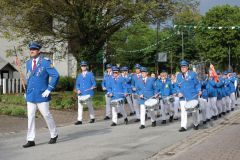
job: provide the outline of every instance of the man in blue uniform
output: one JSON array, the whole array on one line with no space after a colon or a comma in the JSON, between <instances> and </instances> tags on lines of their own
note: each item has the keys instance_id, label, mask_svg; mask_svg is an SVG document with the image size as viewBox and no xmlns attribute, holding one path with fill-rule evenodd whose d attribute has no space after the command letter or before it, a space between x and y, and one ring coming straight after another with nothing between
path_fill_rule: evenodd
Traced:
<instances>
[{"instance_id":1,"label":"man in blue uniform","mask_svg":"<svg viewBox=\"0 0 240 160\"><path fill-rule=\"evenodd\" d=\"M161 99L160 102L161 108L162 120L162 124L166 124L167 114L169 114L169 122L172 122L173 118L174 111L173 107L173 103L171 103L167 102L166 98L173 94L173 89L171 81L167 78L167 74L165 70L164 69L160 75L161 79L158 79L156 82L156 87Z\"/></svg>"},{"instance_id":2,"label":"man in blue uniform","mask_svg":"<svg viewBox=\"0 0 240 160\"><path fill-rule=\"evenodd\" d=\"M133 104L135 111L137 120L136 118L135 122L139 122L140 120L140 107L138 102L139 100L138 94L136 90L136 84L139 82L137 81L141 81L142 77L141 78L141 73L140 68L142 67L138 64L136 64L134 68L135 68L135 72L136 73L132 74L132 94Z\"/></svg>"},{"instance_id":3,"label":"man in blue uniform","mask_svg":"<svg viewBox=\"0 0 240 160\"><path fill-rule=\"evenodd\" d=\"M122 76L123 77L127 88L128 96L126 98L130 111L130 116L133 116L135 113L133 106L132 97L131 98L132 90L131 85L132 77L128 72L128 67L125 66L121 68Z\"/></svg>"},{"instance_id":4,"label":"man in blue uniform","mask_svg":"<svg viewBox=\"0 0 240 160\"><path fill-rule=\"evenodd\" d=\"M49 110L49 102L51 99L50 94L57 84L59 78L59 74L53 66L50 60L40 55L41 45L35 42L31 42L29 45L30 53L30 59L26 62L27 76L27 87L26 96L28 116L28 124L27 143L22 147L26 148L31 147L36 145L34 141L35 137L35 117L36 109L38 108L45 120L49 129L51 138L48 144L53 144L57 142L58 135L55 123L53 118ZM52 79L49 81L50 77Z\"/></svg>"},{"instance_id":5,"label":"man in blue uniform","mask_svg":"<svg viewBox=\"0 0 240 160\"><path fill-rule=\"evenodd\" d=\"M112 66L111 64L107 64L106 66L107 70L105 74L104 73L104 77L102 83L102 88L105 93L105 99L106 103L105 116L104 120L108 120L110 119L111 111L110 103L111 99L107 94L107 91L110 83L110 79L112 76Z\"/></svg>"},{"instance_id":6,"label":"man in blue uniform","mask_svg":"<svg viewBox=\"0 0 240 160\"><path fill-rule=\"evenodd\" d=\"M224 86L223 90L225 94L224 99L225 104L226 108L226 113L229 113L231 111L230 100L230 92L231 94L230 89L230 83L231 83L229 79L228 78L228 71L224 71L224 77L223 75L224 81Z\"/></svg>"},{"instance_id":7,"label":"man in blue uniform","mask_svg":"<svg viewBox=\"0 0 240 160\"><path fill-rule=\"evenodd\" d=\"M81 61L80 63L82 72L77 76L76 83L76 87L78 98L78 115L77 122L75 122L75 125L81 125L82 123L83 107L82 103L80 103L79 99L83 96L90 95L90 98L86 101L86 105L87 104L90 117L90 122L88 123L94 123L95 121L94 109L93 108L92 98L94 94L94 90L96 87L96 82L93 73L88 71L87 68L87 62L85 61Z\"/></svg>"},{"instance_id":8,"label":"man in blue uniform","mask_svg":"<svg viewBox=\"0 0 240 160\"><path fill-rule=\"evenodd\" d=\"M188 70L189 63L187 61L183 60L180 62L181 70L181 74L178 74L176 83L177 83L176 87L176 91L179 97L180 97L181 117L181 127L179 131L182 132L187 130L187 112L185 108L186 103L191 100L196 100L199 98L197 97L201 95L201 87L197 79L196 73ZM199 125L199 111L197 110L193 112L192 113L194 128L196 130L197 130Z\"/></svg>"},{"instance_id":9,"label":"man in blue uniform","mask_svg":"<svg viewBox=\"0 0 240 160\"><path fill-rule=\"evenodd\" d=\"M124 119L125 124L128 124L128 121L126 112L124 108L123 102L125 98L128 94L127 92L127 88L125 84L125 82L122 76L120 76L119 72L119 68L116 66L112 66L113 76L111 77L109 86L107 90L107 94L110 98L111 96L111 102L115 101L116 103L116 105L112 106L112 122L111 126L116 126L117 124L118 117L117 114L119 110L122 114Z\"/></svg>"},{"instance_id":10,"label":"man in blue uniform","mask_svg":"<svg viewBox=\"0 0 240 160\"><path fill-rule=\"evenodd\" d=\"M230 94L229 98L230 96L230 101L231 111L234 111L235 106L236 102L236 98L235 93L236 89L235 84L236 77L232 76L232 71L230 70L228 70L228 75L227 75L229 80L230 80L229 86L230 88Z\"/></svg>"},{"instance_id":11,"label":"man in blue uniform","mask_svg":"<svg viewBox=\"0 0 240 160\"><path fill-rule=\"evenodd\" d=\"M148 76L148 71L146 67L141 67L141 70L142 76L141 80L137 81L136 88L136 90L139 95L140 99L139 98L140 110L140 114L141 126L138 128L143 129L145 128L146 107L145 104L144 104L146 100L150 98L157 97L157 93L155 83L155 78L149 77ZM155 127L156 125L156 119L155 115L154 110L148 110L149 112L150 118L151 116L152 127Z\"/></svg>"}]
</instances>

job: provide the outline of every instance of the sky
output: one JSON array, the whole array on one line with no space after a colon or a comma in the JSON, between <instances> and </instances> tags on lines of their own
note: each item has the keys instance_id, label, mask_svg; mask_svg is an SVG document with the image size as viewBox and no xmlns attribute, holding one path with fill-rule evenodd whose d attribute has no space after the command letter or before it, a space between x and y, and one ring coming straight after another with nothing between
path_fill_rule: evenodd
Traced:
<instances>
[{"instance_id":1,"label":"sky","mask_svg":"<svg viewBox=\"0 0 240 160\"><path fill-rule=\"evenodd\" d=\"M203 15L210 9L215 6L228 4L232 6L240 6L240 0L200 0L200 13Z\"/></svg>"}]
</instances>

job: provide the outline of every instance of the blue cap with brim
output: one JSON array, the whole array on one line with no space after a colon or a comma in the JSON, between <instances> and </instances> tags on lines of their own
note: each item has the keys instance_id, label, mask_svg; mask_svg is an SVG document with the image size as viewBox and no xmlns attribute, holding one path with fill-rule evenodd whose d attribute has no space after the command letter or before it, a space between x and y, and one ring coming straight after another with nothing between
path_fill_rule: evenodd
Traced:
<instances>
[{"instance_id":1,"label":"blue cap with brim","mask_svg":"<svg viewBox=\"0 0 240 160\"><path fill-rule=\"evenodd\" d=\"M141 72L148 72L148 69L145 67L141 67Z\"/></svg>"},{"instance_id":2,"label":"blue cap with brim","mask_svg":"<svg viewBox=\"0 0 240 160\"><path fill-rule=\"evenodd\" d=\"M189 64L186 60L182 60L181 62L180 60L180 66L188 66Z\"/></svg>"},{"instance_id":3,"label":"blue cap with brim","mask_svg":"<svg viewBox=\"0 0 240 160\"><path fill-rule=\"evenodd\" d=\"M87 66L88 65L86 61L81 61L80 64L82 66Z\"/></svg>"},{"instance_id":4,"label":"blue cap with brim","mask_svg":"<svg viewBox=\"0 0 240 160\"><path fill-rule=\"evenodd\" d=\"M112 69L113 72L119 72L119 68L117 66L113 66Z\"/></svg>"},{"instance_id":5,"label":"blue cap with brim","mask_svg":"<svg viewBox=\"0 0 240 160\"><path fill-rule=\"evenodd\" d=\"M30 50L32 49L36 49L39 50L43 47L41 45L36 42L30 42L28 46Z\"/></svg>"}]
</instances>

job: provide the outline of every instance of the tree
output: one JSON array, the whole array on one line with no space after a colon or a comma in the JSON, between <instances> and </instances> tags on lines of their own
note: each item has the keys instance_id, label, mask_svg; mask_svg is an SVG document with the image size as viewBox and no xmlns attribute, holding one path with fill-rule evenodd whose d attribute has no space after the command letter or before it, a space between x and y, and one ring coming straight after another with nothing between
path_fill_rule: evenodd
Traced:
<instances>
[{"instance_id":1,"label":"tree","mask_svg":"<svg viewBox=\"0 0 240 160\"><path fill-rule=\"evenodd\" d=\"M204 59L209 61L216 65L222 69L228 69L228 52L230 48L231 54L231 59L232 67L239 70L240 44L240 33L238 29L231 28L231 26L240 26L240 8L236 6L235 7L227 5L222 6L218 6L213 8L206 13L201 22L199 26L203 26L201 29L197 30L197 34L196 38L197 40L197 44L203 58ZM208 29L208 26L213 27L213 29Z\"/></svg>"},{"instance_id":2,"label":"tree","mask_svg":"<svg viewBox=\"0 0 240 160\"><path fill-rule=\"evenodd\" d=\"M138 1L134 0L23 0L19 1L13 0L1 0L0 3L0 26L5 30L2 30L2 35L13 40L19 39L23 40L21 45L26 45L29 41L34 40L39 41L46 46L55 46L59 44L64 45L65 42L70 42L69 50L79 61L82 57L94 64L97 54L103 47L106 41L110 39L111 35L117 31L126 24L135 19L138 18L145 22L149 22L159 17L163 19L167 18L174 10L175 0L164 0L148 1L142 0ZM159 15L158 12L165 13ZM159 8L160 5L165 7Z\"/></svg>"},{"instance_id":3,"label":"tree","mask_svg":"<svg viewBox=\"0 0 240 160\"><path fill-rule=\"evenodd\" d=\"M149 47L155 43L156 43L156 34L155 30L148 25L138 20L134 22L127 27L122 29L114 34L109 41L107 47L108 54L109 58L109 62L117 64L126 65L130 67L133 67L135 63L140 63L143 65L151 66L154 62L154 58L155 52L154 54L155 47ZM143 49L147 47L148 47L150 48L143 50Z\"/></svg>"}]
</instances>

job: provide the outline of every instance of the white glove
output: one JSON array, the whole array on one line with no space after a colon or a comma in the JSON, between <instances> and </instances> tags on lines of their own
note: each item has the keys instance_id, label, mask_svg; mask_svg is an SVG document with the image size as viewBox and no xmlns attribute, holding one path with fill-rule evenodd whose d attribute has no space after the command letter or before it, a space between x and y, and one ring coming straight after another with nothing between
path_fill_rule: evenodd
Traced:
<instances>
[{"instance_id":1,"label":"white glove","mask_svg":"<svg viewBox=\"0 0 240 160\"><path fill-rule=\"evenodd\" d=\"M47 97L48 97L51 91L47 90L46 90L42 93L42 97L46 98Z\"/></svg>"},{"instance_id":2,"label":"white glove","mask_svg":"<svg viewBox=\"0 0 240 160\"><path fill-rule=\"evenodd\" d=\"M24 97L26 100L26 93L24 93Z\"/></svg>"}]
</instances>

